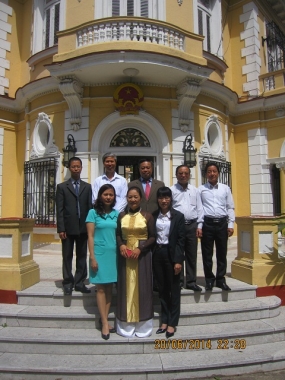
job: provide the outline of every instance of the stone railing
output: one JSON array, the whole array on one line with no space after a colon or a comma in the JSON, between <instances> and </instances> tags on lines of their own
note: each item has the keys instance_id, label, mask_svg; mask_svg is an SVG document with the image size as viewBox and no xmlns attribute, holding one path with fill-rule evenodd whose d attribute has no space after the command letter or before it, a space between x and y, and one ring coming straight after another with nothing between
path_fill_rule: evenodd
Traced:
<instances>
[{"instance_id":1,"label":"stone railing","mask_svg":"<svg viewBox=\"0 0 285 380\"><path fill-rule=\"evenodd\" d=\"M149 43L163 45L172 48L184 51L184 43L185 35L173 28L150 21L118 20L113 22L111 21L102 22L91 25L90 24L77 32L77 47L79 48L85 46L107 42L124 41L133 41L143 43Z\"/></svg>"},{"instance_id":2,"label":"stone railing","mask_svg":"<svg viewBox=\"0 0 285 380\"><path fill-rule=\"evenodd\" d=\"M261 86L261 91L266 92L274 90L279 90L284 89L285 83L285 69L282 69L277 71L268 73L260 76Z\"/></svg>"}]
</instances>

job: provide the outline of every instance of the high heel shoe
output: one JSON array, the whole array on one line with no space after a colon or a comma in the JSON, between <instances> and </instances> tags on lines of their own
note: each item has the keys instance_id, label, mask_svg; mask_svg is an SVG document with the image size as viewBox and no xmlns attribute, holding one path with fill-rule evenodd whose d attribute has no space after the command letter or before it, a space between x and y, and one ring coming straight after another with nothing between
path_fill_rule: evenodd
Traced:
<instances>
[{"instance_id":1,"label":"high heel shoe","mask_svg":"<svg viewBox=\"0 0 285 380\"><path fill-rule=\"evenodd\" d=\"M164 329L160 328L156 331L156 334L162 334L166 332L167 328Z\"/></svg>"},{"instance_id":2,"label":"high heel shoe","mask_svg":"<svg viewBox=\"0 0 285 380\"><path fill-rule=\"evenodd\" d=\"M110 338L110 334L103 334L101 331L101 336L104 340L108 340Z\"/></svg>"},{"instance_id":3,"label":"high heel shoe","mask_svg":"<svg viewBox=\"0 0 285 380\"><path fill-rule=\"evenodd\" d=\"M174 336L174 332L170 332L166 331L166 338L168 339Z\"/></svg>"},{"instance_id":4,"label":"high heel shoe","mask_svg":"<svg viewBox=\"0 0 285 380\"><path fill-rule=\"evenodd\" d=\"M116 328L114 327L110 328L109 329L109 333L116 333ZM102 321L100 317L99 322L100 327L102 330Z\"/></svg>"},{"instance_id":5,"label":"high heel shoe","mask_svg":"<svg viewBox=\"0 0 285 380\"><path fill-rule=\"evenodd\" d=\"M166 338L168 339L174 336L174 334L176 331L176 327L174 327L174 331L172 332L166 331Z\"/></svg>"}]
</instances>

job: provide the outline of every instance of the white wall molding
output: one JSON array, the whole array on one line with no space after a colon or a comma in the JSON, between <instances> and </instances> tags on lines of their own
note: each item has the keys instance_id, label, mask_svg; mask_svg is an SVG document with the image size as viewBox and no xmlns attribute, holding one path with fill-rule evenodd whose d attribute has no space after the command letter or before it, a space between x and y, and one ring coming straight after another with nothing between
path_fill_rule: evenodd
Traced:
<instances>
[{"instance_id":1,"label":"white wall molding","mask_svg":"<svg viewBox=\"0 0 285 380\"><path fill-rule=\"evenodd\" d=\"M5 89L9 89L9 80L6 76L6 70L10 68L10 62L6 58L6 53L11 50L11 43L7 41L7 35L12 33L12 26L8 22L8 16L12 16L12 8L6 4L9 3L5 0L0 2L0 12L1 16L0 21L0 37L1 35L0 42L0 95L5 95Z\"/></svg>"},{"instance_id":2,"label":"white wall molding","mask_svg":"<svg viewBox=\"0 0 285 380\"><path fill-rule=\"evenodd\" d=\"M241 53L241 57L245 57L246 63L242 68L242 74L246 76L246 83L243 84L243 91L248 92L249 96L254 97L259 95L259 79L261 64L261 60L259 56L260 48L259 34L258 13L258 9L254 2L250 2L243 6L243 13L240 17L240 23L243 23L244 29L240 34L240 38L244 43L245 48L242 49Z\"/></svg>"},{"instance_id":3,"label":"white wall molding","mask_svg":"<svg viewBox=\"0 0 285 380\"><path fill-rule=\"evenodd\" d=\"M3 155L4 137L4 128L0 128L0 217L2 217L2 193L3 175Z\"/></svg>"},{"instance_id":4,"label":"white wall molding","mask_svg":"<svg viewBox=\"0 0 285 380\"><path fill-rule=\"evenodd\" d=\"M251 215L273 215L273 197L271 189L270 166L267 161L268 153L267 128L259 128L257 129L248 130L248 145L249 167L250 191L250 195Z\"/></svg>"}]
</instances>

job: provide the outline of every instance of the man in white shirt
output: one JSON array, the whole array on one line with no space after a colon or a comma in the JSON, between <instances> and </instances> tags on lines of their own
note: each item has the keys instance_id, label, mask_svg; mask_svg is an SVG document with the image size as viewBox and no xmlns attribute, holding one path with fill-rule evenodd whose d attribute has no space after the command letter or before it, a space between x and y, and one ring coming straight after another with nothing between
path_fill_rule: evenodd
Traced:
<instances>
[{"instance_id":1,"label":"man in white shirt","mask_svg":"<svg viewBox=\"0 0 285 380\"><path fill-rule=\"evenodd\" d=\"M105 173L101 176L97 177L93 183L92 188L92 201L93 205L97 198L98 192L101 186L105 184L111 184L115 188L116 196L116 203L114 208L120 212L124 210L127 203L126 196L128 188L126 179L115 172L117 162L117 158L115 154L108 152L102 157Z\"/></svg>"},{"instance_id":2,"label":"man in white shirt","mask_svg":"<svg viewBox=\"0 0 285 380\"><path fill-rule=\"evenodd\" d=\"M216 280L216 286L227 292L231 290L226 283L225 278L227 267L227 245L228 237L232 236L234 231L234 223L235 219L234 208L234 204L230 188L226 185L218 182L219 174L219 168L217 164L213 162L208 162L205 168L205 172L207 177L208 182L198 188L200 193L204 211L204 219L203 223L201 244L204 270L206 285L205 290L212 290ZM217 264L216 277L212 271L213 259L212 261L214 243L215 243Z\"/></svg>"},{"instance_id":3,"label":"man in white shirt","mask_svg":"<svg viewBox=\"0 0 285 380\"><path fill-rule=\"evenodd\" d=\"M181 165L176 168L176 177L178 182L171 187L173 202L172 204L173 208L184 214L185 222L185 247L184 249L185 253L186 275L186 289L190 289L194 291L201 291L202 289L196 283L197 261L197 250L198 238L202 236L203 209L199 193L197 188L189 184L190 176L190 168L185 165ZM181 287L184 287L184 272L182 269L180 280Z\"/></svg>"}]
</instances>

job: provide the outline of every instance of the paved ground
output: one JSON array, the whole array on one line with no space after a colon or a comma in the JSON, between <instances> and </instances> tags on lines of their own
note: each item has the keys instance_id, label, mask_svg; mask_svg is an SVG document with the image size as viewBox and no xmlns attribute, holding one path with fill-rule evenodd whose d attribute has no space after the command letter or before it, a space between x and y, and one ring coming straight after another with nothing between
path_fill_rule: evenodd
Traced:
<instances>
[{"instance_id":1,"label":"paved ground","mask_svg":"<svg viewBox=\"0 0 285 380\"><path fill-rule=\"evenodd\" d=\"M58 247L53 245L53 250L48 250L44 245L39 249L34 249L34 260L39 264L40 268L40 275L41 281L50 280L61 280L62 276L61 265L62 265L61 256L61 246L59 243ZM236 237L234 237L229 239L228 250L228 260L227 273L230 277L231 267L231 262L236 258L237 252ZM204 285L204 279L202 262L202 258L200 249L198 249L197 271L198 281L201 285Z\"/></svg>"}]
</instances>

